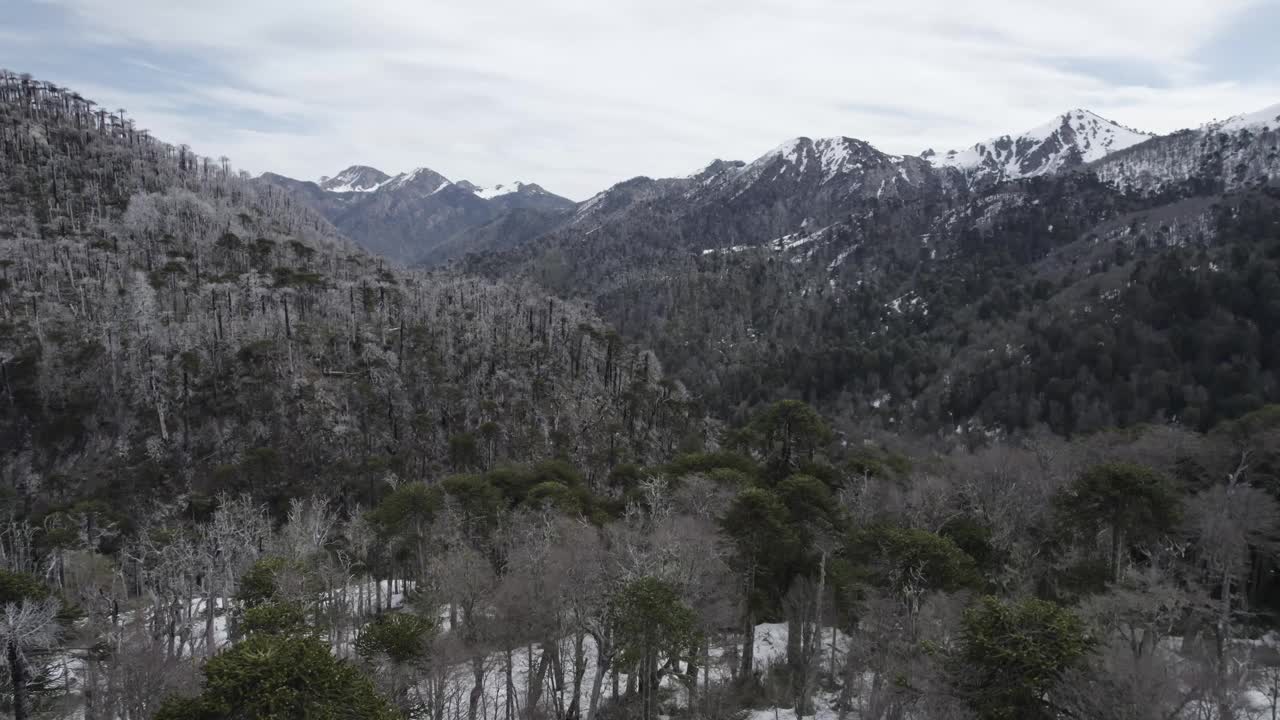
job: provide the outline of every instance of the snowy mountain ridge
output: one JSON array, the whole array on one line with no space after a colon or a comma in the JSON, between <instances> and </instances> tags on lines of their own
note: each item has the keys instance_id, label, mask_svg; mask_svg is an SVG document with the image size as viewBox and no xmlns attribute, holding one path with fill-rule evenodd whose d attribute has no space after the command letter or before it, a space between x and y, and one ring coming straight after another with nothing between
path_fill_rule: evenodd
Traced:
<instances>
[{"instance_id":1,"label":"snowy mountain ridge","mask_svg":"<svg viewBox=\"0 0 1280 720\"><path fill-rule=\"evenodd\" d=\"M811 161L820 168L822 181L828 181L842 174L862 169L867 162L882 162L896 158L881 152L866 142L848 137L840 136L814 139L799 137L789 140L747 166L747 170L763 167L778 158L790 165L797 166L800 173L804 173Z\"/></svg>"},{"instance_id":2,"label":"snowy mountain ridge","mask_svg":"<svg viewBox=\"0 0 1280 720\"><path fill-rule=\"evenodd\" d=\"M1280 129L1280 103L1253 112L1236 115L1222 121L1209 123L1204 126L1204 130L1228 133L1235 133L1243 130L1260 131Z\"/></svg>"},{"instance_id":3,"label":"snowy mountain ridge","mask_svg":"<svg viewBox=\"0 0 1280 720\"><path fill-rule=\"evenodd\" d=\"M538 184L519 181L505 182L483 187L465 180L454 182L429 168L421 167L392 176L372 167L354 164L333 176L322 176L316 184L323 190L332 193L372 193L381 190L396 190L412 186L420 186L430 195L450 187L457 187L485 200L518 193L533 195L551 195Z\"/></svg>"},{"instance_id":4,"label":"snowy mountain ridge","mask_svg":"<svg viewBox=\"0 0 1280 720\"><path fill-rule=\"evenodd\" d=\"M337 193L356 192L373 192L392 179L389 175L375 168L361 165L354 165L345 169L333 177L322 176L317 184L325 191Z\"/></svg>"},{"instance_id":5,"label":"snowy mountain ridge","mask_svg":"<svg viewBox=\"0 0 1280 720\"><path fill-rule=\"evenodd\" d=\"M1115 152L1146 142L1156 136L1126 127L1085 109L1074 109L1060 115L1050 122L1017 135L1004 135L959 151L953 150L943 154L927 151L921 155L937 168L950 167L963 171L973 182L1008 180L1046 175L1099 160Z\"/></svg>"}]
</instances>

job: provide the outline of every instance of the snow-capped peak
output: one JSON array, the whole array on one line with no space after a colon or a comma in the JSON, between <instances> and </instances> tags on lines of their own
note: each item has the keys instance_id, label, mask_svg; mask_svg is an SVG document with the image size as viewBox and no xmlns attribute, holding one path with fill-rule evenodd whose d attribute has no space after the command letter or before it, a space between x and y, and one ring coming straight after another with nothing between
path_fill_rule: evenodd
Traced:
<instances>
[{"instance_id":1,"label":"snow-capped peak","mask_svg":"<svg viewBox=\"0 0 1280 720\"><path fill-rule=\"evenodd\" d=\"M1237 115L1222 121L1210 123L1204 127L1208 130L1227 133L1232 133L1245 130L1256 131L1269 129L1274 130L1280 129L1280 104L1276 104L1255 112Z\"/></svg>"},{"instance_id":2,"label":"snow-capped peak","mask_svg":"<svg viewBox=\"0 0 1280 720\"><path fill-rule=\"evenodd\" d=\"M1005 135L960 151L951 151L944 154L928 152L921 155L937 167L953 167L979 177L1003 180L1051 174L1060 170L1100 160L1110 154L1146 141L1154 136L1121 125L1085 109L1074 109L1058 116L1050 122L1015 136Z\"/></svg>"},{"instance_id":3,"label":"snow-capped peak","mask_svg":"<svg viewBox=\"0 0 1280 720\"><path fill-rule=\"evenodd\" d=\"M814 139L798 137L781 144L752 163L747 169L760 170L779 159L788 165L797 168L799 173L804 174L811 162L819 169L824 182L839 175L864 168L867 160L880 161L890 158L866 142L852 138L840 136Z\"/></svg>"},{"instance_id":4,"label":"snow-capped peak","mask_svg":"<svg viewBox=\"0 0 1280 720\"><path fill-rule=\"evenodd\" d=\"M479 197L485 199L492 199L504 195L520 192L525 188L533 186L517 181L500 183L487 187L474 187L473 192Z\"/></svg>"},{"instance_id":5,"label":"snow-capped peak","mask_svg":"<svg viewBox=\"0 0 1280 720\"><path fill-rule=\"evenodd\" d=\"M338 193L355 192L372 192L392 178L378 169L367 166L356 165L348 167L333 177L320 177L319 186L326 191Z\"/></svg>"},{"instance_id":6,"label":"snow-capped peak","mask_svg":"<svg viewBox=\"0 0 1280 720\"><path fill-rule=\"evenodd\" d=\"M383 184L389 190L397 190L412 186L429 194L433 194L452 184L448 179L432 170L424 167L419 167L410 172L401 174Z\"/></svg>"}]
</instances>

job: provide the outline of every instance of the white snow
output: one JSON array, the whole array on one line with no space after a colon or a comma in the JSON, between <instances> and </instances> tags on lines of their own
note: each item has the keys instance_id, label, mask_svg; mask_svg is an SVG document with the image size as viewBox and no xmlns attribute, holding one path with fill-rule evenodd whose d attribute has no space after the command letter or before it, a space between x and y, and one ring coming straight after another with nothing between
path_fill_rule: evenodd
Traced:
<instances>
[{"instance_id":1,"label":"white snow","mask_svg":"<svg viewBox=\"0 0 1280 720\"><path fill-rule=\"evenodd\" d=\"M792 233L770 241L768 245L776 251L781 252L789 250L811 243L820 236L822 231L806 235L798 233Z\"/></svg>"},{"instance_id":2,"label":"white snow","mask_svg":"<svg viewBox=\"0 0 1280 720\"><path fill-rule=\"evenodd\" d=\"M782 157L787 163L794 164L799 160L803 158L807 160L804 150L805 145L811 142L808 138L800 137L788 140L757 160L756 162L766 161L775 157ZM803 164L800 170L803 171Z\"/></svg>"},{"instance_id":3,"label":"white snow","mask_svg":"<svg viewBox=\"0 0 1280 720\"><path fill-rule=\"evenodd\" d=\"M886 303L886 307L898 314L903 314L908 310L920 311L923 315L927 316L929 311L928 304L912 290Z\"/></svg>"},{"instance_id":4,"label":"white snow","mask_svg":"<svg viewBox=\"0 0 1280 720\"><path fill-rule=\"evenodd\" d=\"M1014 136L1005 135L960 151L952 150L944 154L931 156L927 159L936 167L951 167L968 171L984 169L1007 179L1036 176L1053 173L1060 169L1070 156L1069 150L1073 145L1079 149L1082 162L1088 163L1150 139L1152 135L1127 128L1085 109L1075 109L1061 115L1050 122ZM1064 145L1038 166L1024 170L1021 165L1022 160L1048 142L1056 139ZM1062 133L1063 127L1069 127L1075 136L1073 144L1068 144Z\"/></svg>"},{"instance_id":5,"label":"white snow","mask_svg":"<svg viewBox=\"0 0 1280 720\"><path fill-rule=\"evenodd\" d=\"M484 199L492 199L496 197L519 192L525 185L525 183L514 181L513 182L501 183L485 188L478 188L474 191L475 195Z\"/></svg>"},{"instance_id":6,"label":"white snow","mask_svg":"<svg viewBox=\"0 0 1280 720\"><path fill-rule=\"evenodd\" d=\"M373 192L397 178L392 178L370 185L365 186L354 184L361 180L357 172L352 171L342 173L335 177L327 180L323 179L321 185L326 192L345 193L357 192L362 193ZM343 181L340 185L324 186L335 181Z\"/></svg>"},{"instance_id":7,"label":"white snow","mask_svg":"<svg viewBox=\"0 0 1280 720\"><path fill-rule=\"evenodd\" d=\"M324 188L328 192L340 193L357 192L372 192L385 184L385 180L383 183L379 183L368 187L359 187L349 184Z\"/></svg>"},{"instance_id":8,"label":"white snow","mask_svg":"<svg viewBox=\"0 0 1280 720\"><path fill-rule=\"evenodd\" d=\"M703 255L718 254L728 254L742 252L752 248L752 246L748 245L737 245L723 248L712 248L704 249L701 254Z\"/></svg>"},{"instance_id":9,"label":"white snow","mask_svg":"<svg viewBox=\"0 0 1280 720\"><path fill-rule=\"evenodd\" d=\"M338 193L363 193L372 192L394 179L389 177L374 168L356 165L347 168L334 177L322 176L317 183L324 191ZM386 179L377 180L381 177Z\"/></svg>"},{"instance_id":10,"label":"white snow","mask_svg":"<svg viewBox=\"0 0 1280 720\"><path fill-rule=\"evenodd\" d=\"M775 159L780 158L788 165L797 167L798 172L803 174L807 168L811 156L815 158L821 169L823 183L839 175L863 169L865 165L859 157L871 153L879 153L872 148L859 140L842 136L819 138L814 140L804 137L794 138L783 143L754 161L744 169L744 173L753 169L759 173L762 168L772 163Z\"/></svg>"},{"instance_id":11,"label":"white snow","mask_svg":"<svg viewBox=\"0 0 1280 720\"><path fill-rule=\"evenodd\" d=\"M603 201L610 191L606 190L593 196L581 204L575 213L575 218L584 216Z\"/></svg>"},{"instance_id":12,"label":"white snow","mask_svg":"<svg viewBox=\"0 0 1280 720\"><path fill-rule=\"evenodd\" d=\"M392 178L381 185L391 189L397 189L405 186L412 182L425 173L434 172L427 168L419 167L408 173L403 173ZM442 179L441 183L431 190L430 195L451 184L448 180Z\"/></svg>"},{"instance_id":13,"label":"white snow","mask_svg":"<svg viewBox=\"0 0 1280 720\"><path fill-rule=\"evenodd\" d=\"M821 160L824 181L843 173L863 169L863 162L855 160L855 146L859 144L858 141L845 137L825 138L818 140L815 144Z\"/></svg>"},{"instance_id":14,"label":"white snow","mask_svg":"<svg viewBox=\"0 0 1280 720\"><path fill-rule=\"evenodd\" d=\"M841 251L838 255L828 266L828 271L833 271L842 264L847 258L857 247L857 244Z\"/></svg>"},{"instance_id":15,"label":"white snow","mask_svg":"<svg viewBox=\"0 0 1280 720\"><path fill-rule=\"evenodd\" d=\"M1268 129L1280 129L1280 104L1276 104L1255 112L1237 115L1220 122L1210 123L1206 126L1206 129L1220 132L1231 133L1247 130L1254 131Z\"/></svg>"}]
</instances>

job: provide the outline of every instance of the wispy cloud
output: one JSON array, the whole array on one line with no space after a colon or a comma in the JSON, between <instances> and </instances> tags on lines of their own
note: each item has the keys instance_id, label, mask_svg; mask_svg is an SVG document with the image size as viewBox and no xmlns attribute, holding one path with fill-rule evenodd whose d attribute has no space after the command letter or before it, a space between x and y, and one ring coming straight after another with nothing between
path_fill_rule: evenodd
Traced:
<instances>
[{"instance_id":1,"label":"wispy cloud","mask_svg":"<svg viewBox=\"0 0 1280 720\"><path fill-rule=\"evenodd\" d=\"M104 103L125 105L158 135L232 157L242 166L312 178L360 161L392 172L421 164L483 184L519 177L578 198L631 175L682 175L716 157L749 159L789 136L847 134L899 153L960 146L993 135L1038 125L1060 110L1083 105L1130 125L1167 131L1280 101L1280 77L1246 70L1244 58L1269 57L1264 37L1240 29L1269 6L1268 0L987 0L958 3L935 0L629 0L489 0L485 2L312 0L305 3L222 0L214 4L160 0L18 0L12 29L0 32L0 64L44 74L93 94Z\"/></svg>"}]
</instances>

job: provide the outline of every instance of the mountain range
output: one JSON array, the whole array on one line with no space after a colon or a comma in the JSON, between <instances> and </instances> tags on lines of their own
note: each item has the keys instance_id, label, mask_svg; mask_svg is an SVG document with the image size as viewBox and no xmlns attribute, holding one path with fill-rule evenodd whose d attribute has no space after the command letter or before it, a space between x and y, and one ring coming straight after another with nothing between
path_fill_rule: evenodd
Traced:
<instances>
[{"instance_id":1,"label":"mountain range","mask_svg":"<svg viewBox=\"0 0 1280 720\"><path fill-rule=\"evenodd\" d=\"M1280 212L1280 109L1279 105L1166 135L1143 133L1078 108L1029 131L1000 136L959 150L899 156L850 137L791 138L753 161L717 160L684 177L627 179L578 204L519 182L485 189L423 169L393 177L360 165L314 184L267 174L261 178L317 210L351 239L392 260L429 267L452 263L465 273L540 284L551 294L588 301L629 340L654 349L668 371L730 416L769 399L801 396L835 415L925 431L972 428L1000 432L1045 425L1066 434L1167 416L1205 426L1280 397L1280 350L1247 367L1236 367L1228 344L1204 348L1205 333L1179 344L1166 328L1116 328L1110 318L1153 312L1143 304L1175 290L1149 269L1167 261L1166 273L1228 267L1228 241L1272 226ZM1063 356L1061 334L1134 344L1147 331L1167 345L1144 363L1081 349ZM1200 299L1222 313L1217 322L1257 328L1262 306ZM1184 281L1210 295L1225 276L1192 275ZM1256 243L1231 249L1235 260L1262 252ZM1236 283L1264 282L1237 263ZM1258 303L1272 291L1262 286L1250 290ZM1141 401L1116 403L1115 397L1135 392Z\"/></svg>"},{"instance_id":2,"label":"mountain range","mask_svg":"<svg viewBox=\"0 0 1280 720\"><path fill-rule=\"evenodd\" d=\"M683 178L632 178L577 204L521 182L481 187L423 168L394 176L364 165L313 182L247 174L150 133L68 88L0 69L0 600L8 649L0 702L16 718L412 717L464 720L507 717L767 716L877 717L1231 718L1275 708L1276 538L1280 529L1280 107L1155 138L1076 109L1041 128L946 152L901 156L852 138L793 138L751 162L718 160ZM453 263L438 269L402 268L355 245L351 237L415 263ZM810 653L829 632L832 654Z\"/></svg>"},{"instance_id":3,"label":"mountain range","mask_svg":"<svg viewBox=\"0 0 1280 720\"><path fill-rule=\"evenodd\" d=\"M1280 350L1241 366L1240 341L1211 339L1223 327L1245 328L1266 338L1273 289L1257 268L1270 267L1258 239L1276 236L1280 211L1280 106L1160 137L1138 132L1077 109L1035 130L993 139L956 152L893 155L854 138L794 138L750 163L721 161L683 178L634 178L596 194L550 226L495 251L479 246L462 264L468 272L535 279L555 294L589 299L625 336L654 349L670 371L730 415L777 397L801 397L837 415L902 429L1001 432L1045 425L1066 434L1166 417L1204 426L1280 396ZM1202 304L1182 327L1170 328L1151 302ZM1250 287L1248 301L1227 298L1229 283ZM1140 361L1128 353L1159 338ZM1098 353L1099 341L1119 348Z\"/></svg>"},{"instance_id":4,"label":"mountain range","mask_svg":"<svg viewBox=\"0 0 1280 720\"><path fill-rule=\"evenodd\" d=\"M927 194L955 199L989 190L1004 182L1093 168L1108 183L1145 192L1207 174L1221 177L1226 187L1269 175L1274 159L1265 154L1239 158L1220 144L1221 138L1275 129L1280 109L1275 107L1162 137L1127 127L1083 108L1069 111L1036 128L983 141L961 150L925 151L917 157L883 153L865 141L844 137L791 139L752 162L718 160L686 177L653 179L639 176L611 187L579 204L549 192L537 184L514 182L482 188L464 180L453 182L426 167L393 176L368 166L356 165L312 183L267 172L259 180L278 186L322 214L348 236L371 251L408 265L437 266L469 254L508 250L554 232L606 224L637 208L660 202L679 215L689 215L696 207L705 230L690 228L705 243L748 244L787 234L800 222L829 223L851 203L872 197L905 199ZM1205 163L1218 163L1218 172L1210 172Z\"/></svg>"},{"instance_id":5,"label":"mountain range","mask_svg":"<svg viewBox=\"0 0 1280 720\"><path fill-rule=\"evenodd\" d=\"M576 204L533 183L513 182L481 187L464 180L455 182L426 167L392 176L370 166L356 165L318 181L303 181L272 173L264 173L257 181L285 190L296 200L317 211L347 236L368 250L405 265L437 264L457 251L451 242L460 232L480 226L506 214L529 210L552 215L572 209Z\"/></svg>"}]
</instances>

